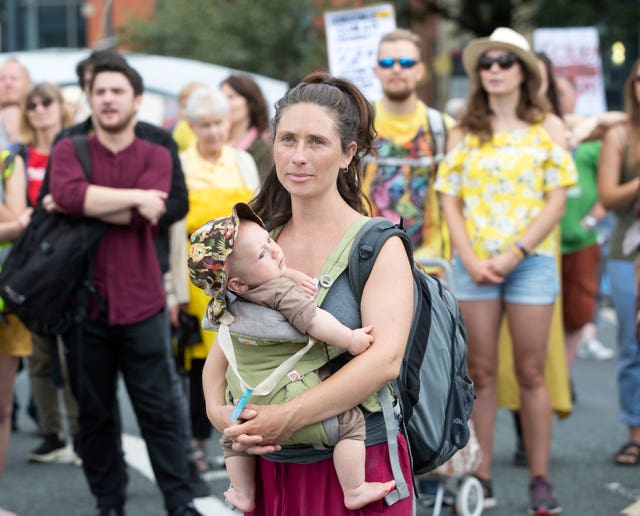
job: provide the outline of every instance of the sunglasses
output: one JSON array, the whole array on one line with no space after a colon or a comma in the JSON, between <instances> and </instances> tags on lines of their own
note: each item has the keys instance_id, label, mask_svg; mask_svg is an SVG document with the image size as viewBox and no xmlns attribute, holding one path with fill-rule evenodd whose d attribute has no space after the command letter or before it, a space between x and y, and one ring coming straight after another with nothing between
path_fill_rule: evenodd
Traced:
<instances>
[{"instance_id":1,"label":"sunglasses","mask_svg":"<svg viewBox=\"0 0 640 516\"><path fill-rule=\"evenodd\" d=\"M391 69L397 61L402 69L409 69L413 67L417 64L417 60L410 58L402 57L397 59L391 58L383 58L378 60L378 64L381 68L386 69Z\"/></svg>"},{"instance_id":2,"label":"sunglasses","mask_svg":"<svg viewBox=\"0 0 640 516\"><path fill-rule=\"evenodd\" d=\"M35 110L40 104L43 108L47 108L51 105L52 105L55 100L52 98L43 98L40 102L34 101L30 101L26 104L26 108L29 112Z\"/></svg>"},{"instance_id":3,"label":"sunglasses","mask_svg":"<svg viewBox=\"0 0 640 516\"><path fill-rule=\"evenodd\" d=\"M482 70L490 70L495 62L497 63L501 70L505 70L510 69L519 59L515 54L511 53L507 53L494 58L485 55L481 56L478 60L478 68Z\"/></svg>"}]
</instances>

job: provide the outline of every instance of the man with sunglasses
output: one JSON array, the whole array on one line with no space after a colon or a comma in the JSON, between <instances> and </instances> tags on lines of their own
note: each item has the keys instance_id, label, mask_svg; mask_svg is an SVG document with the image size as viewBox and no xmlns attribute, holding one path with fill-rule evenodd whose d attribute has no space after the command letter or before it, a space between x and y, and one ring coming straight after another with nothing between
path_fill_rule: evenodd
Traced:
<instances>
[{"instance_id":1,"label":"man with sunglasses","mask_svg":"<svg viewBox=\"0 0 640 516\"><path fill-rule=\"evenodd\" d=\"M375 103L375 126L378 133L376 144L379 156L368 163L365 173L364 190L372 205L373 215L384 216L398 224L401 219L413 242L414 256L419 259L442 258L448 254L443 233L443 224L437 197L432 188L439 160L445 152L447 127L453 125L453 119L425 105L417 96L417 87L425 72L425 64L421 61L420 36L405 29L396 29L382 37L378 50L378 64L373 70L383 89L383 98Z\"/></svg>"}]
</instances>

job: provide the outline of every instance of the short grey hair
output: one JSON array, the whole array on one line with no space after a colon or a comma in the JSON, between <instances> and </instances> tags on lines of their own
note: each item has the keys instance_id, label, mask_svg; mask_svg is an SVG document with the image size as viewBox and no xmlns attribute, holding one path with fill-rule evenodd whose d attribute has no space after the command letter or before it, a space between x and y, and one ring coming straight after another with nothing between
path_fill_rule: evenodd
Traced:
<instances>
[{"instance_id":1,"label":"short grey hair","mask_svg":"<svg viewBox=\"0 0 640 516\"><path fill-rule=\"evenodd\" d=\"M184 112L187 119L190 123L194 123L199 119L206 116L213 115L227 116L230 112L230 104L228 99L224 93L218 88L213 88L203 87L197 89L190 94L186 103Z\"/></svg>"}]
</instances>

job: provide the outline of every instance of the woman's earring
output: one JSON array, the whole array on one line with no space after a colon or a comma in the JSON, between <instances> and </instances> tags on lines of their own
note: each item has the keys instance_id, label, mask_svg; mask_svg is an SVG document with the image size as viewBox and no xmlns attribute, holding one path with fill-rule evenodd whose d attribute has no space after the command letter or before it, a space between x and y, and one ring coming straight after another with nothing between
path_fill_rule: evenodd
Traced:
<instances>
[{"instance_id":1,"label":"woman's earring","mask_svg":"<svg viewBox=\"0 0 640 516\"><path fill-rule=\"evenodd\" d=\"M344 167L346 168L342 168L338 169L341 170L339 171L346 174L348 171L348 167Z\"/></svg>"}]
</instances>

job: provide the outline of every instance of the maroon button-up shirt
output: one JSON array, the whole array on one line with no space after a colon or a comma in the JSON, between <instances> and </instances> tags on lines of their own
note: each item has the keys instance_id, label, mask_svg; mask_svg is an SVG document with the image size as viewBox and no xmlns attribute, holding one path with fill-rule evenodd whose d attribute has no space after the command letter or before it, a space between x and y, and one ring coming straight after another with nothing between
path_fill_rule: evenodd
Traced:
<instances>
[{"instance_id":1,"label":"maroon button-up shirt","mask_svg":"<svg viewBox=\"0 0 640 516\"><path fill-rule=\"evenodd\" d=\"M99 246L93 268L93 281L99 295L108 301L109 324L130 324L142 321L160 311L166 303L161 272L154 245L156 229L133 208L130 225L108 225ZM89 140L91 155L91 184L114 188L156 189L168 192L170 187L172 164L170 153L164 148L137 138L129 146L117 153L113 153L92 136ZM74 143L71 138L64 138L56 144L51 155L50 190L56 203L64 210L73 216L84 216L84 200L89 183L76 156Z\"/></svg>"}]
</instances>

